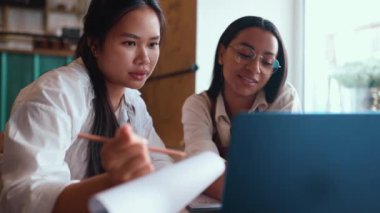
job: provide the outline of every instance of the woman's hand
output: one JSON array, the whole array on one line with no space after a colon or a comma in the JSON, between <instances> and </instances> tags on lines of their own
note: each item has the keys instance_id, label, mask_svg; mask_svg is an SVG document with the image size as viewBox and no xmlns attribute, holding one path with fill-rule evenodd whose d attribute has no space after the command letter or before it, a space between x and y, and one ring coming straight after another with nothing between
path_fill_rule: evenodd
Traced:
<instances>
[{"instance_id":1,"label":"woman's hand","mask_svg":"<svg viewBox=\"0 0 380 213\"><path fill-rule=\"evenodd\" d=\"M155 169L150 159L146 140L133 133L131 126L127 124L118 129L114 137L109 142L104 144L101 153L101 157L103 166L110 179L111 183L115 185L126 182L138 177L151 173Z\"/></svg>"}]
</instances>

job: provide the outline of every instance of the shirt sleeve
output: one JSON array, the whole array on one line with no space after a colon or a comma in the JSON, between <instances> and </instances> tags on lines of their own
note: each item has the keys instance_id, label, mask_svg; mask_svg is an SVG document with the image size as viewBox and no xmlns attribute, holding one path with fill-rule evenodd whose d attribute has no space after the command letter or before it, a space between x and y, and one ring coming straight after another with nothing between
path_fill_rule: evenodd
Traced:
<instances>
[{"instance_id":1,"label":"shirt sleeve","mask_svg":"<svg viewBox=\"0 0 380 213\"><path fill-rule=\"evenodd\" d=\"M18 95L13 106L10 118L6 126L2 172L3 188L0 200L0 212L51 212L54 207L57 198L67 185L77 182L79 180L71 180L71 174L69 166L65 159L67 151L75 139L76 132L83 124L82 120L86 117L90 95L89 79L86 73L79 70L77 63L73 62L72 64L59 70L48 72L22 90Z\"/></svg>"},{"instance_id":2,"label":"shirt sleeve","mask_svg":"<svg viewBox=\"0 0 380 213\"><path fill-rule=\"evenodd\" d=\"M219 154L218 150L215 144L212 140L213 130L213 124L211 119L209 103L208 103L206 98L201 97L201 95L191 95L185 102L182 108L182 121L184 133L185 150L188 155L194 155L203 151L211 151L217 154Z\"/></svg>"},{"instance_id":3,"label":"shirt sleeve","mask_svg":"<svg viewBox=\"0 0 380 213\"><path fill-rule=\"evenodd\" d=\"M51 212L57 198L61 192L68 184L72 183L68 166L64 160L66 151L68 148L71 135L66 134L71 131L70 120L68 116L53 107L34 102L30 102L19 104L14 110L6 128L5 149L3 163L2 179L4 184L1 199L1 205L3 212Z\"/></svg>"},{"instance_id":4,"label":"shirt sleeve","mask_svg":"<svg viewBox=\"0 0 380 213\"><path fill-rule=\"evenodd\" d=\"M269 110L282 111L294 113L301 113L302 111L301 103L298 94L296 90L291 84L287 82L280 91L279 95L276 99L271 105Z\"/></svg>"}]
</instances>

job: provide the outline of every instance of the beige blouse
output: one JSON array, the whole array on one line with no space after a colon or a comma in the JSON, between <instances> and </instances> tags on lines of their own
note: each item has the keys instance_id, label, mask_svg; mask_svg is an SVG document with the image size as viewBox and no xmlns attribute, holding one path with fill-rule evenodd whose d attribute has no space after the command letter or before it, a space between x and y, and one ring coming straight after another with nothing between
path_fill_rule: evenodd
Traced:
<instances>
[{"instance_id":1,"label":"beige blouse","mask_svg":"<svg viewBox=\"0 0 380 213\"><path fill-rule=\"evenodd\" d=\"M215 144L212 140L213 132L213 123L210 114L210 108L211 104L208 98L201 97L206 94L195 94L188 97L183 106L182 111L182 120L184 131L185 150L187 154L191 155L208 150L219 154L218 150ZM294 87L290 83L286 83L280 91L279 95L273 103L269 104L266 100L264 91L259 92L256 99L249 112L281 111L286 112L297 113L302 111L300 101L297 93ZM229 146L230 136L231 121L226 112L223 96L220 93L216 100L215 119L216 125L220 140L223 146Z\"/></svg>"}]
</instances>

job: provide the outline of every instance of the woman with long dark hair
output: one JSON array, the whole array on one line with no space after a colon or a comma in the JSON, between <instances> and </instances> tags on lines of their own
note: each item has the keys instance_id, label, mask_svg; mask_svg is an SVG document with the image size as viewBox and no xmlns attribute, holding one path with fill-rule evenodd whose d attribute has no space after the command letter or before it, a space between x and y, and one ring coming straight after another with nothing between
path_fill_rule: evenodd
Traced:
<instances>
[{"instance_id":1,"label":"woman with long dark hair","mask_svg":"<svg viewBox=\"0 0 380 213\"><path fill-rule=\"evenodd\" d=\"M1 198L1 212L86 212L89 197L98 192L144 175L171 163L171 158L166 155L148 153L147 144L157 147L165 147L153 127L152 120L138 91L152 73L158 61L161 41L165 30L165 20L157 0L92 0L84 21L84 33L80 41L76 52L77 58L70 64L47 73L21 91L14 104L5 132L5 146L2 178L4 185ZM111 138L110 142L102 144L78 138L79 132L87 132Z\"/></svg>"},{"instance_id":2,"label":"woman with long dark hair","mask_svg":"<svg viewBox=\"0 0 380 213\"><path fill-rule=\"evenodd\" d=\"M260 17L246 16L236 20L228 26L221 36L216 48L212 81L208 90L199 94L195 94L189 97L184 104L182 111L182 121L184 128L185 151L191 155L207 150L216 152L226 159L230 138L231 119L240 112L256 112L277 111L300 112L301 108L297 93L293 86L286 81L288 66L286 51L279 32L273 23ZM216 183L211 186L207 192L212 196L220 199L222 195L223 176Z\"/></svg>"}]
</instances>

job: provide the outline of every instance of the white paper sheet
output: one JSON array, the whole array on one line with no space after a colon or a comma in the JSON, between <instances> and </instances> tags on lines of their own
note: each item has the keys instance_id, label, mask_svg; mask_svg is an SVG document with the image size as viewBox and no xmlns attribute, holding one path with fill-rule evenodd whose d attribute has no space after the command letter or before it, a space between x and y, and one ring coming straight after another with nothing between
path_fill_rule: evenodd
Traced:
<instances>
[{"instance_id":1,"label":"white paper sheet","mask_svg":"<svg viewBox=\"0 0 380 213\"><path fill-rule=\"evenodd\" d=\"M105 212L114 213L125 213L142 212L147 213L151 212L158 213L176 213L180 211L203 191L224 172L225 167L224 160L214 153L210 152L204 152L200 154L181 161L171 166L162 169L149 175L137 179L132 181L112 188L94 195L89 204L89 208L92 213L101 213Z\"/></svg>"}]
</instances>

